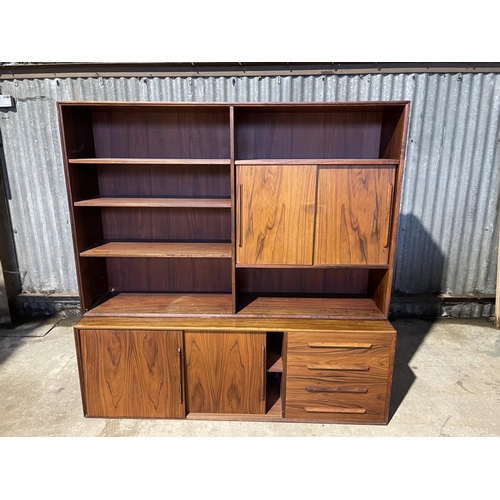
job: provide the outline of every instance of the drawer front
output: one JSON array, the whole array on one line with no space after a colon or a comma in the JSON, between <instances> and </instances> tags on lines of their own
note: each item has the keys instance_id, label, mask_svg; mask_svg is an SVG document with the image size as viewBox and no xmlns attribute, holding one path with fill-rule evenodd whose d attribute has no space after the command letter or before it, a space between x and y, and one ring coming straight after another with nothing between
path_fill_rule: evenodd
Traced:
<instances>
[{"instance_id":1,"label":"drawer front","mask_svg":"<svg viewBox=\"0 0 500 500\"><path fill-rule=\"evenodd\" d=\"M288 332L288 339L286 370L286 401L285 414L286 418L351 423L367 423L380 424L387 423L390 385L395 345L395 333L380 333L363 332L354 334L331 332Z\"/></svg>"},{"instance_id":2,"label":"drawer front","mask_svg":"<svg viewBox=\"0 0 500 500\"><path fill-rule=\"evenodd\" d=\"M296 332L289 332L288 337L287 364L287 376L292 377L325 377L334 379L338 381L354 381L368 379L381 383L385 382L389 372L392 359L395 341L395 334L384 334L363 333L357 334Z\"/></svg>"},{"instance_id":3,"label":"drawer front","mask_svg":"<svg viewBox=\"0 0 500 500\"><path fill-rule=\"evenodd\" d=\"M387 396L387 383L381 383L370 381L349 381L339 382L326 379L306 378L292 378L287 378L285 417L290 418L354 422L384 423L385 419Z\"/></svg>"}]
</instances>

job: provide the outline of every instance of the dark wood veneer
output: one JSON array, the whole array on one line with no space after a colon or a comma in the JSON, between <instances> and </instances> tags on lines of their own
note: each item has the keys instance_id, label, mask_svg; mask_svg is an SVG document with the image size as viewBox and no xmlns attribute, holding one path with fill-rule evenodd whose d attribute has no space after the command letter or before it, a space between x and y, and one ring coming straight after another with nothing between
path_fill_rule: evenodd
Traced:
<instances>
[{"instance_id":1,"label":"dark wood veneer","mask_svg":"<svg viewBox=\"0 0 500 500\"><path fill-rule=\"evenodd\" d=\"M205 158L229 158L229 110L225 108L205 108L201 107L190 110L179 108L171 108L167 110L161 108L111 109L112 108L92 111L92 121L96 158L119 158L123 157L142 158L184 158L188 159Z\"/></svg>"},{"instance_id":2,"label":"dark wood veneer","mask_svg":"<svg viewBox=\"0 0 500 500\"><path fill-rule=\"evenodd\" d=\"M408 101L351 103L160 103L58 102L62 147L83 319L76 325L75 334L84 412L88 416L361 423L387 423L396 335L388 321L408 119Z\"/></svg>"}]
</instances>

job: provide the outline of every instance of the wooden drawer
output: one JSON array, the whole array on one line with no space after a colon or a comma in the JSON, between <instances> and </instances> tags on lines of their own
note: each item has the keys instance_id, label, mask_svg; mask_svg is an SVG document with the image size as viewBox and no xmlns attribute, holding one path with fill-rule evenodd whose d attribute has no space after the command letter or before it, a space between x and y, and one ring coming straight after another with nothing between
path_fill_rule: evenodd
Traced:
<instances>
[{"instance_id":1,"label":"wooden drawer","mask_svg":"<svg viewBox=\"0 0 500 500\"><path fill-rule=\"evenodd\" d=\"M338 382L326 379L306 378L292 378L287 378L285 417L292 418L314 420L381 423L385 422L387 399L387 381L381 383L372 381L356 382L352 381Z\"/></svg>"},{"instance_id":2,"label":"wooden drawer","mask_svg":"<svg viewBox=\"0 0 500 500\"><path fill-rule=\"evenodd\" d=\"M286 371L286 403L285 418L336 422L382 424L387 422L390 385L395 344L395 333L390 333L390 324L387 333L362 332L358 333L317 332L288 332L288 341Z\"/></svg>"},{"instance_id":3,"label":"wooden drawer","mask_svg":"<svg viewBox=\"0 0 500 500\"><path fill-rule=\"evenodd\" d=\"M378 334L368 333L345 334L341 333L289 332L288 337L287 362L287 377L325 377L334 379L338 382L346 381L348 383L366 379L381 383L387 380L392 360L395 343L395 334L387 333Z\"/></svg>"}]
</instances>

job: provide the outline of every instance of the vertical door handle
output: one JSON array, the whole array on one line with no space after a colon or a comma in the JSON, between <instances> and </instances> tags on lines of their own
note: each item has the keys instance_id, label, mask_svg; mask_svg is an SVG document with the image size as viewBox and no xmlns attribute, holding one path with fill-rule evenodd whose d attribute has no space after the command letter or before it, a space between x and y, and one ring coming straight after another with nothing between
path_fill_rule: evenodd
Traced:
<instances>
[{"instance_id":1,"label":"vertical door handle","mask_svg":"<svg viewBox=\"0 0 500 500\"><path fill-rule=\"evenodd\" d=\"M180 370L180 385L179 383L180 391L180 405L184 404L184 385L183 380L184 360L183 351L181 347L178 347L179 364Z\"/></svg>"},{"instance_id":2,"label":"vertical door handle","mask_svg":"<svg viewBox=\"0 0 500 500\"><path fill-rule=\"evenodd\" d=\"M393 200L394 189L393 188L393 184L389 184L388 189L387 196L389 200L389 204L388 225L386 240L384 247L384 248L388 248L389 245L392 226Z\"/></svg>"},{"instance_id":3,"label":"vertical door handle","mask_svg":"<svg viewBox=\"0 0 500 500\"><path fill-rule=\"evenodd\" d=\"M243 186L241 183L239 186L239 240L239 247L241 248L243 245L243 200L242 202L243 196Z\"/></svg>"},{"instance_id":4,"label":"vertical door handle","mask_svg":"<svg viewBox=\"0 0 500 500\"><path fill-rule=\"evenodd\" d=\"M262 388L261 401L265 401L266 393L266 389L265 385L266 379L266 352L265 345L261 345L262 349L263 365L263 381Z\"/></svg>"}]
</instances>

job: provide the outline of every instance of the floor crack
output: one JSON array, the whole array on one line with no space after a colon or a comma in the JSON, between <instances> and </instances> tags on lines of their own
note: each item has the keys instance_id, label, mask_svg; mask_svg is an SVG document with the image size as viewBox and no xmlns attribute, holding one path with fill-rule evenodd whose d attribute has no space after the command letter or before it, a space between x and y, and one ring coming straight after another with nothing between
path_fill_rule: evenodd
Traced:
<instances>
[{"instance_id":1,"label":"floor crack","mask_svg":"<svg viewBox=\"0 0 500 500\"><path fill-rule=\"evenodd\" d=\"M448 416L442 425L440 430L439 437L443 437L443 436L442 432L444 428L448 422L452 417L452 415Z\"/></svg>"}]
</instances>

